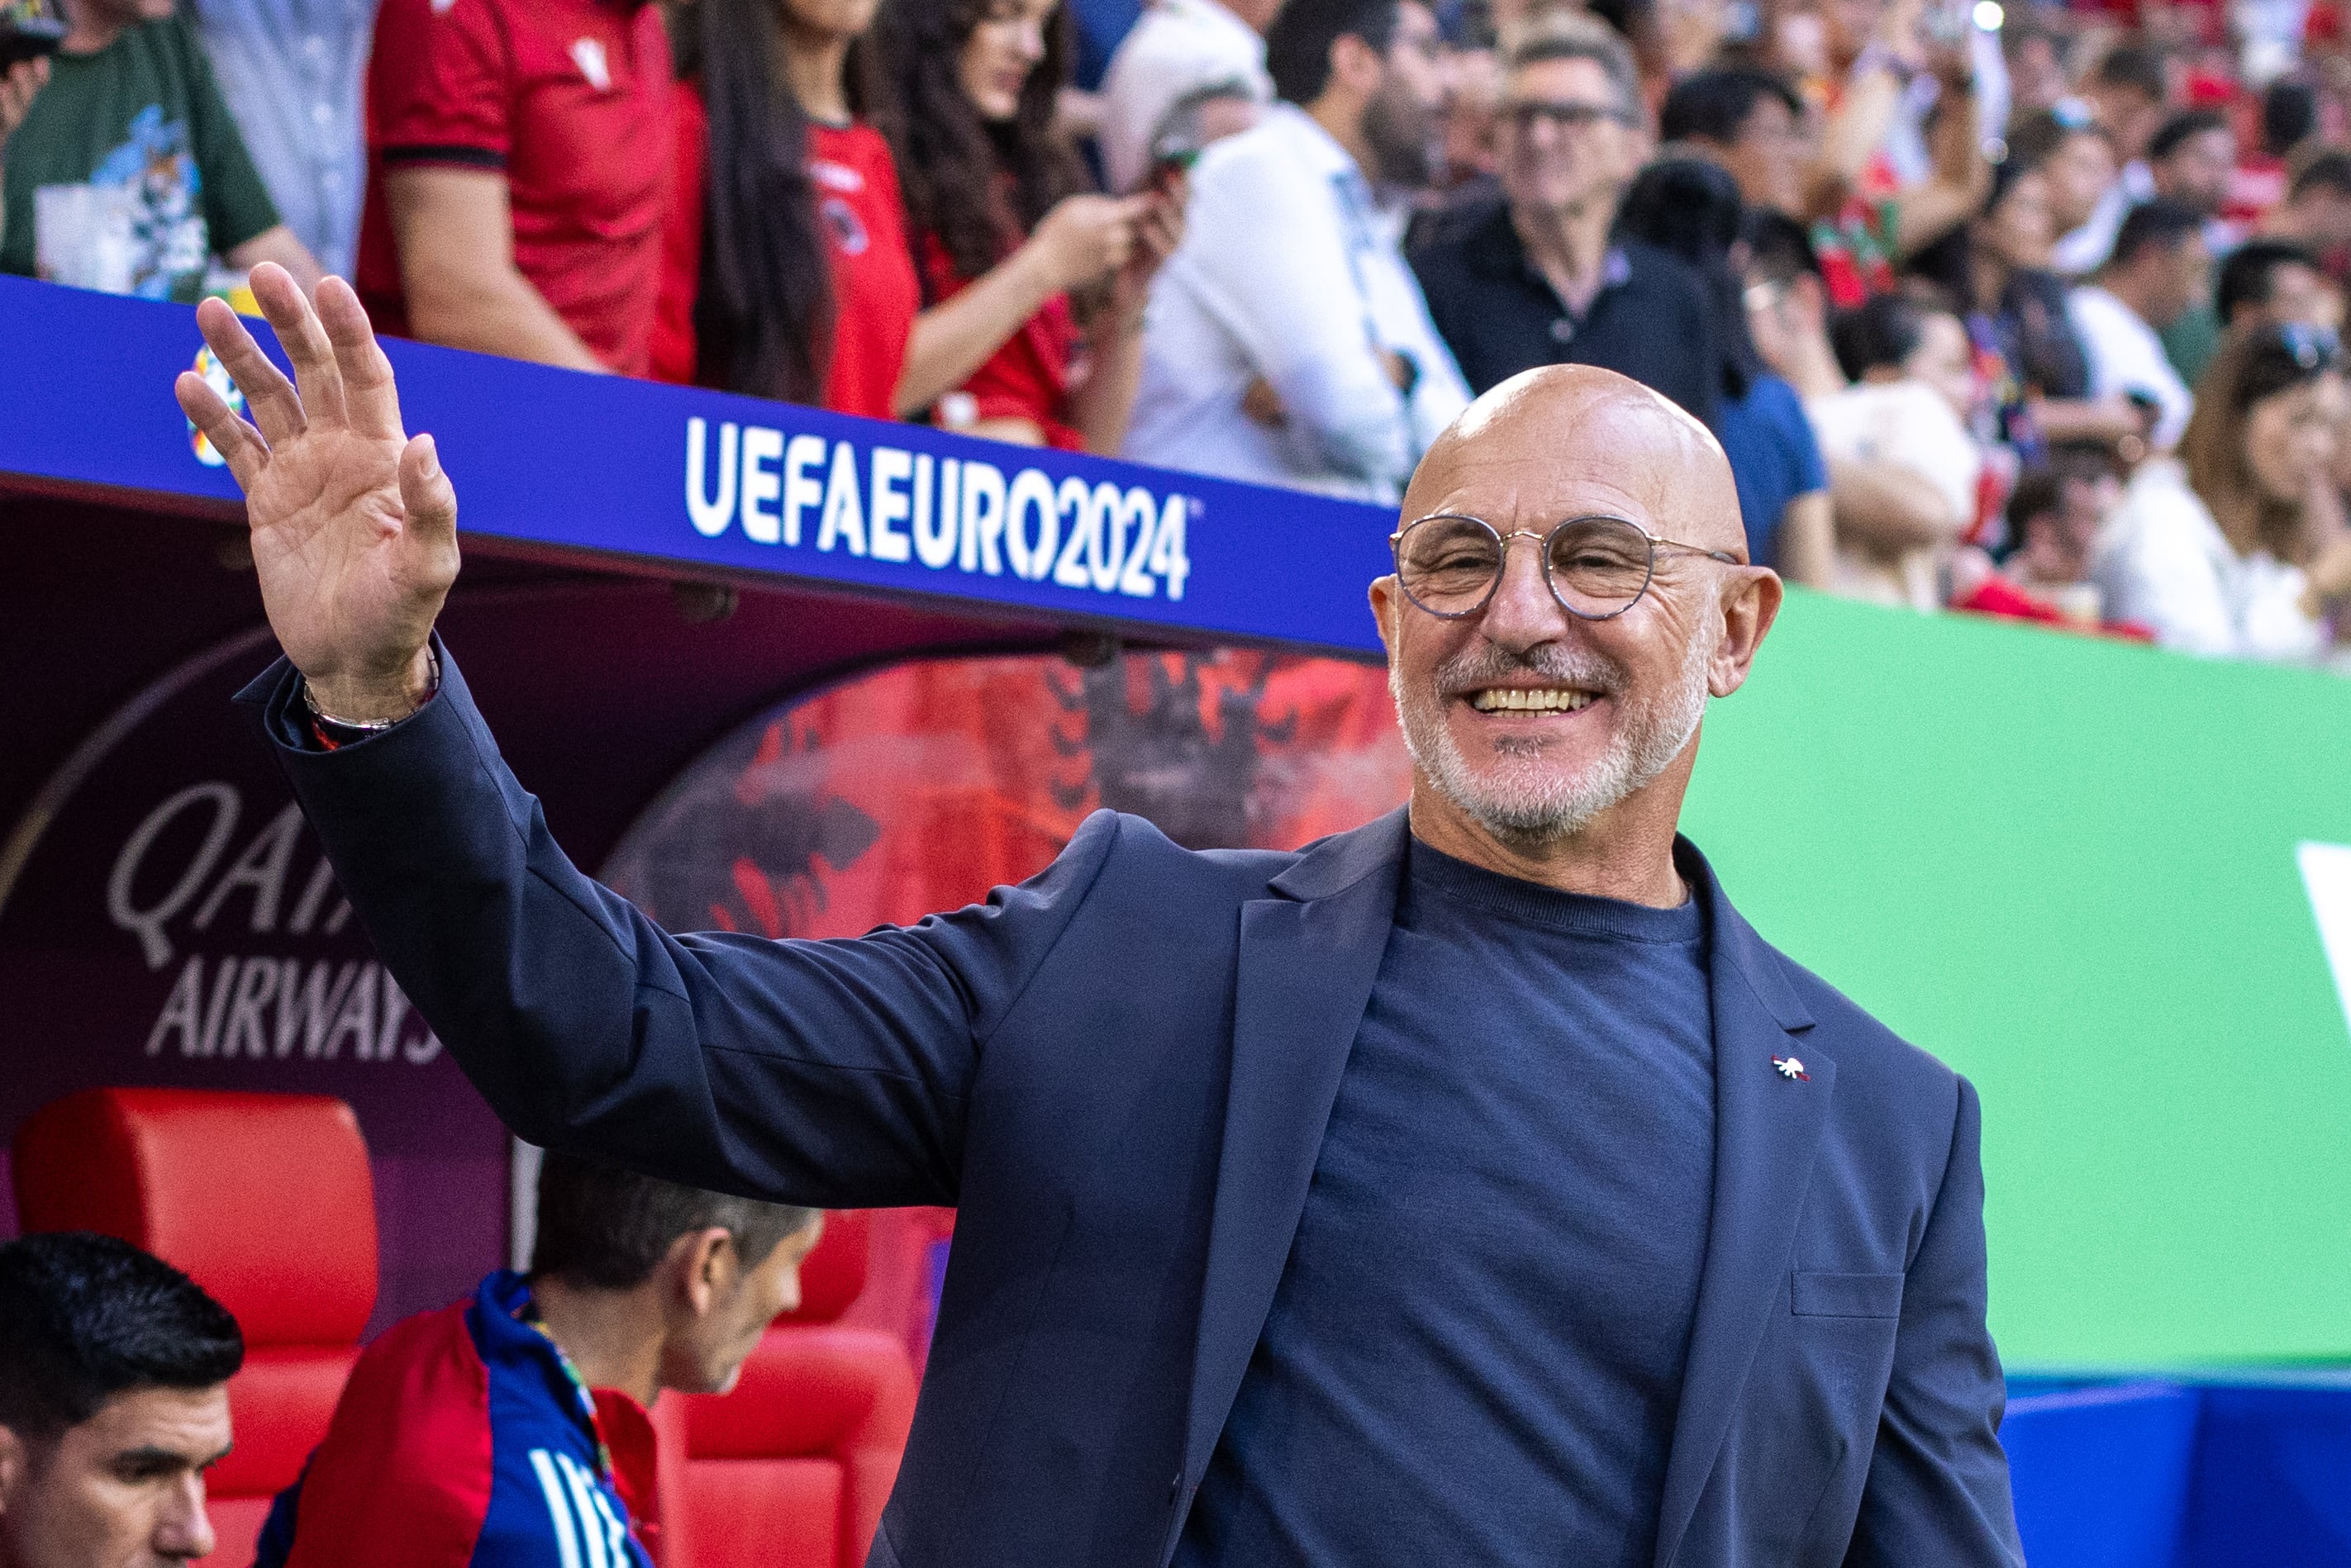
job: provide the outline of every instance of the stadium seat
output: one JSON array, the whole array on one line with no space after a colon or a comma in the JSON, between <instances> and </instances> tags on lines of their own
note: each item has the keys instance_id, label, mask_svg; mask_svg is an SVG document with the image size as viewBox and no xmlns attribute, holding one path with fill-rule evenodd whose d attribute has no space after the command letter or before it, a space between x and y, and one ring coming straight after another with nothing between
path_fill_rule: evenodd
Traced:
<instances>
[{"instance_id":1,"label":"stadium seat","mask_svg":"<svg viewBox=\"0 0 2351 1568\"><path fill-rule=\"evenodd\" d=\"M336 1098L163 1089L94 1089L49 1104L23 1124L13 1147L13 1176L24 1231L91 1230L120 1237L182 1268L236 1316L248 1345L244 1367L229 1385L235 1449L210 1475L211 1516L220 1542L214 1560L234 1567L249 1563L272 1497L293 1480L325 1431L376 1299L378 1232L365 1145L350 1107Z\"/></svg>"},{"instance_id":2,"label":"stadium seat","mask_svg":"<svg viewBox=\"0 0 2351 1568\"><path fill-rule=\"evenodd\" d=\"M866 1213L829 1215L827 1233L802 1270L803 1304L769 1329L732 1392L720 1396L664 1398L656 1423L664 1434L662 1568L857 1568L863 1563L904 1450L914 1403L915 1379L902 1334L837 1322L864 1290L872 1226Z\"/></svg>"}]
</instances>

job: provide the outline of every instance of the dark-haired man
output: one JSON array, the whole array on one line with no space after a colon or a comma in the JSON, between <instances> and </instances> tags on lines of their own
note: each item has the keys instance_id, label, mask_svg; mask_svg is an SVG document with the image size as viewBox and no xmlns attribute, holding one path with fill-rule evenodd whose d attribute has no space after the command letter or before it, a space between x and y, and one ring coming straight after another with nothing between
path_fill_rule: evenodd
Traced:
<instances>
[{"instance_id":1,"label":"dark-haired man","mask_svg":"<svg viewBox=\"0 0 2351 1568\"><path fill-rule=\"evenodd\" d=\"M277 1500L260 1546L259 1568L648 1568L656 1514L649 1406L662 1387L701 1393L726 1390L773 1318L799 1304L799 1269L821 1231L813 1211L694 1189L552 1152L541 1163L532 1272L491 1274L471 1300L411 1318L384 1333L361 1356L302 1479Z\"/></svg>"},{"instance_id":2,"label":"dark-haired man","mask_svg":"<svg viewBox=\"0 0 2351 1568\"><path fill-rule=\"evenodd\" d=\"M2159 334L2206 296L2211 260L2203 237L2203 215L2194 209L2161 197L2134 209L2123 223L2109 260L2092 282L2072 291L2066 308L2089 365L2093 398L2127 397L2152 408L2154 416L2147 439L2158 452L2175 446L2193 409L2190 390L2166 354Z\"/></svg>"},{"instance_id":3,"label":"dark-haired man","mask_svg":"<svg viewBox=\"0 0 2351 1568\"><path fill-rule=\"evenodd\" d=\"M2164 121L2147 145L2147 163L2155 194L2196 211L2207 223L2207 244L2217 255L2233 243L2234 234L2221 226L2220 213L2228 199L2230 180L2237 163L2236 134L2227 116L2219 109L2205 108L2184 110Z\"/></svg>"},{"instance_id":4,"label":"dark-haired man","mask_svg":"<svg viewBox=\"0 0 2351 1568\"><path fill-rule=\"evenodd\" d=\"M244 1344L235 1318L178 1270L118 1239L84 1232L36 1235L0 1246L0 1568L150 1568L203 1558L215 1544L205 1510L204 1472L230 1450L231 1425L225 1383L243 1363Z\"/></svg>"},{"instance_id":5,"label":"dark-haired man","mask_svg":"<svg viewBox=\"0 0 2351 1568\"><path fill-rule=\"evenodd\" d=\"M2121 171L2091 219L2060 238L2052 252L2052 266L2068 275L2084 275L2105 262L2124 217L2132 206L2156 194L2146 159L2148 144L2163 120L2168 96L2165 65L2158 50L2126 44L2110 50L2093 70L2082 91L2099 125L2110 137Z\"/></svg>"},{"instance_id":6,"label":"dark-haired man","mask_svg":"<svg viewBox=\"0 0 2351 1568\"><path fill-rule=\"evenodd\" d=\"M2260 236L2300 244L2319 258L2323 265L2338 280L2345 275L2344 260L2351 251L2351 151L2322 147L2302 149L2289 163L2286 198L2263 218L2258 231Z\"/></svg>"},{"instance_id":7,"label":"dark-haired man","mask_svg":"<svg viewBox=\"0 0 2351 1568\"><path fill-rule=\"evenodd\" d=\"M1630 376L1711 424L1720 387L1719 330L1695 270L1664 250L1613 233L1623 189L1636 170L1642 144L1637 76L1630 51L1619 36L1589 18L1559 16L1522 34L1508 53L1497 119L1500 196L1458 216L1412 257L1432 314L1473 390L1482 392L1530 367L1557 363L1593 364Z\"/></svg>"},{"instance_id":8,"label":"dark-haired man","mask_svg":"<svg viewBox=\"0 0 2351 1568\"><path fill-rule=\"evenodd\" d=\"M1431 182L1445 87L1440 38L1432 11L1417 0L1289 0L1267 36L1267 69L1281 99L1254 128L1215 142L1192 169L1186 239L1155 280L1145 330L1144 367L1123 454L1132 458L1246 481L1393 502L1426 444L1468 401L1468 393L1398 246L1404 200Z\"/></svg>"},{"instance_id":9,"label":"dark-haired man","mask_svg":"<svg viewBox=\"0 0 2351 1568\"><path fill-rule=\"evenodd\" d=\"M2294 324L2338 329L2341 324L2342 300L2335 286L2321 269L2316 257L2304 246L2281 240L2255 238L2240 246L2219 267L2214 290L2214 309L2223 329L2233 329L2241 324L2270 325Z\"/></svg>"}]
</instances>

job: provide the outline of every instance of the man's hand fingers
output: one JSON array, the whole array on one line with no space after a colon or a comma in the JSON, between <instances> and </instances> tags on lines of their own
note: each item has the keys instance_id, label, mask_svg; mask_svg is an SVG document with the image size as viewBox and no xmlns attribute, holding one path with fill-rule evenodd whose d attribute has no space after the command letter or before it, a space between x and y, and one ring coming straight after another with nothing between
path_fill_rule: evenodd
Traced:
<instances>
[{"instance_id":1,"label":"man's hand fingers","mask_svg":"<svg viewBox=\"0 0 2351 1568\"><path fill-rule=\"evenodd\" d=\"M236 415L206 379L193 371L183 371L177 379L174 389L181 408L223 457L242 489L251 492L267 461L267 451L257 431Z\"/></svg>"},{"instance_id":2,"label":"man's hand fingers","mask_svg":"<svg viewBox=\"0 0 2351 1568\"><path fill-rule=\"evenodd\" d=\"M349 283L331 275L322 281L317 292L317 311L330 342L340 374L351 430L364 437L399 439L404 436L392 365L377 342L365 310Z\"/></svg>"},{"instance_id":3,"label":"man's hand fingers","mask_svg":"<svg viewBox=\"0 0 2351 1568\"><path fill-rule=\"evenodd\" d=\"M431 434L421 434L409 441L402 452L397 467L407 526L418 542L428 544L455 540L457 501L452 484L438 462L436 443Z\"/></svg>"},{"instance_id":4,"label":"man's hand fingers","mask_svg":"<svg viewBox=\"0 0 2351 1568\"><path fill-rule=\"evenodd\" d=\"M219 298L208 298L198 304L197 322L213 353L244 395L256 428L269 443L276 445L301 433L307 423L304 407L292 383L265 354L235 312Z\"/></svg>"},{"instance_id":5,"label":"man's hand fingers","mask_svg":"<svg viewBox=\"0 0 2351 1568\"><path fill-rule=\"evenodd\" d=\"M332 346L313 307L287 272L274 262L257 265L249 275L252 291L292 363L303 409L308 421L333 428L347 425L344 392Z\"/></svg>"}]
</instances>

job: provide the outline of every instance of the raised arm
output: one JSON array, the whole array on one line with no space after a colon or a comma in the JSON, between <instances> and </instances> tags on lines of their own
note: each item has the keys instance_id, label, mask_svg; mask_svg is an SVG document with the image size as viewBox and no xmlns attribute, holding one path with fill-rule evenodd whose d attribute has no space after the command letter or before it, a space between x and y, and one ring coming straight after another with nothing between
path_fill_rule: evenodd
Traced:
<instances>
[{"instance_id":1,"label":"raised arm","mask_svg":"<svg viewBox=\"0 0 2351 1568\"><path fill-rule=\"evenodd\" d=\"M455 493L427 436L406 436L390 369L349 286L329 278L314 311L281 268L261 266L253 286L296 370L290 384L219 301L199 311L208 342L246 394L254 423L241 421L199 377L182 377L177 395L244 486L265 607L287 657L246 692L381 958L489 1102L517 1132L695 1185L828 1207L955 1201L961 1159L963 1110L977 1052L1082 901L1116 835L1115 818L1101 816L1044 876L979 908L853 941L818 943L671 935L577 870L550 838L537 804L506 768L453 660L435 657L431 630L458 567ZM341 720L396 724L333 752L307 743L311 703Z\"/></svg>"}]
</instances>

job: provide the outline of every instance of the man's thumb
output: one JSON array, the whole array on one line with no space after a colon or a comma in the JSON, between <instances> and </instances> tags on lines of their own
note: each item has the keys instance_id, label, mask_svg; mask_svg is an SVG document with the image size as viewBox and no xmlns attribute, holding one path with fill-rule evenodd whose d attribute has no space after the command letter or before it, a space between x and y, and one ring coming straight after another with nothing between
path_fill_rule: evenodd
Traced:
<instances>
[{"instance_id":1,"label":"man's thumb","mask_svg":"<svg viewBox=\"0 0 2351 1568\"><path fill-rule=\"evenodd\" d=\"M438 462L436 443L431 434L420 434L410 441L401 454L398 468L400 488L409 527L428 538L454 536L456 515L456 499L452 483Z\"/></svg>"}]
</instances>

